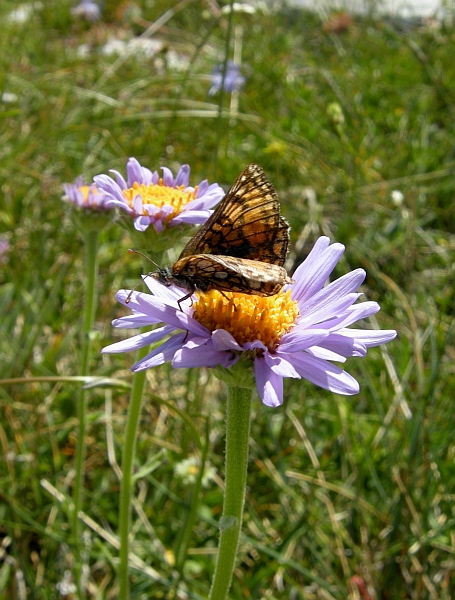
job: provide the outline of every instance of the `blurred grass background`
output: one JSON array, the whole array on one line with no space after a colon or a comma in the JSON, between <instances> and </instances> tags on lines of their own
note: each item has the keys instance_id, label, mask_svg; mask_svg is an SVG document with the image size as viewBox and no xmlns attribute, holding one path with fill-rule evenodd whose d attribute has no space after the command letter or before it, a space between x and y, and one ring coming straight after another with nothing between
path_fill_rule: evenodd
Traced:
<instances>
[{"instance_id":1,"label":"blurred grass background","mask_svg":"<svg viewBox=\"0 0 455 600\"><path fill-rule=\"evenodd\" d=\"M105 1L102 20L92 23L73 17L69 0L22 3L0 1L0 97L0 235L11 244L0 266L0 358L3 379L22 378L22 382L0 386L0 597L43 600L66 597L64 583L72 581L73 553L69 542L67 504L71 494L76 425L76 383L30 381L34 377L78 375L83 286L83 242L62 200L62 183L116 169L123 173L131 155L150 168L192 166L191 184L206 177L228 187L248 162L261 163L280 195L283 213L292 226L291 272L321 233L347 245L337 276L359 266L367 270L365 297L381 302L377 327L398 329L398 340L345 367L362 382L360 395L341 398L303 381L287 381L285 406L272 410L254 402L244 531L231 597L258 599L450 599L455 597L455 514L454 341L455 33L451 24L432 21L396 21L371 15L318 15L291 7L235 11L228 55L239 62L247 83L238 95L225 94L222 120L217 119L219 96L208 97L211 71L225 56L229 14L218 2L182 0L172 6L162 0ZM209 590L222 500L225 388L205 370L175 370L165 366L150 371L137 449L137 480L132 549L139 561L133 567L132 598L206 598ZM119 462L129 397L128 389L97 387L90 393L86 467L84 557L90 599L117 599L115 573ZM92 373L130 381L134 355L100 356L100 348L130 333L112 330L110 320L125 313L114 300L115 290L136 284L142 264L126 252L131 242L115 223L101 233L99 299ZM208 465L216 470L200 498L198 518L187 560L176 568L181 532L191 504L191 479L203 440L209 440ZM153 46L110 55L112 40L131 41L156 23ZM18 19L19 7L29 13Z\"/></svg>"}]
</instances>

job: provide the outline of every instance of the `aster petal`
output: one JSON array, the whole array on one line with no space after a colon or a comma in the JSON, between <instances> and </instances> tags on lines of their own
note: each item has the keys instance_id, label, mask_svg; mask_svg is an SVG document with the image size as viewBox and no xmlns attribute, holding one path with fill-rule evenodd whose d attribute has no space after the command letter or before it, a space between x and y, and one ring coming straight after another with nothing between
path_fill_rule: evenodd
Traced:
<instances>
[{"instance_id":1,"label":"aster petal","mask_svg":"<svg viewBox=\"0 0 455 600\"><path fill-rule=\"evenodd\" d=\"M300 376L291 363L282 356L278 355L273 355L269 352L264 352L264 359L268 365L274 373L283 377L290 377L300 379Z\"/></svg>"},{"instance_id":2,"label":"aster petal","mask_svg":"<svg viewBox=\"0 0 455 600\"><path fill-rule=\"evenodd\" d=\"M196 225L203 224L210 217L213 212L212 210L201 210L197 211L195 210L190 211L184 209L170 221L170 225L175 226L182 224L192 225Z\"/></svg>"},{"instance_id":3,"label":"aster petal","mask_svg":"<svg viewBox=\"0 0 455 600\"><path fill-rule=\"evenodd\" d=\"M218 351L230 350L234 350L241 351L242 347L239 345L235 339L230 333L223 329L217 329L212 334L213 347Z\"/></svg>"},{"instance_id":4,"label":"aster petal","mask_svg":"<svg viewBox=\"0 0 455 600\"><path fill-rule=\"evenodd\" d=\"M143 209L143 203L142 198L140 194L136 194L133 199L132 202L132 207L135 213L139 215L142 215Z\"/></svg>"},{"instance_id":5,"label":"aster petal","mask_svg":"<svg viewBox=\"0 0 455 600\"><path fill-rule=\"evenodd\" d=\"M367 348L381 345L395 339L398 333L394 330L371 330L349 329L343 329L337 332L344 337L355 338L355 342L362 342Z\"/></svg>"},{"instance_id":6,"label":"aster petal","mask_svg":"<svg viewBox=\"0 0 455 600\"><path fill-rule=\"evenodd\" d=\"M275 407L282 405L283 401L283 378L272 371L263 357L256 357L254 361L254 366L257 390L262 401L266 406Z\"/></svg>"},{"instance_id":7,"label":"aster petal","mask_svg":"<svg viewBox=\"0 0 455 600\"><path fill-rule=\"evenodd\" d=\"M331 283L322 289L304 303L299 302L299 306L301 317L298 322L310 323L314 323L326 320L337 316L353 304L360 295L353 293L358 288L365 278L366 274L363 269L356 269Z\"/></svg>"},{"instance_id":8,"label":"aster petal","mask_svg":"<svg viewBox=\"0 0 455 600\"><path fill-rule=\"evenodd\" d=\"M338 367L324 360L311 356L307 353L302 352L297 354L290 355L289 360L294 366L297 372L303 377L309 381L323 388L342 395L352 395L359 392L359 384L350 374Z\"/></svg>"},{"instance_id":9,"label":"aster petal","mask_svg":"<svg viewBox=\"0 0 455 600\"><path fill-rule=\"evenodd\" d=\"M146 183L143 180L142 168L140 164L135 157L131 157L128 161L126 166L127 176L127 186L125 187L131 188L135 182L142 183Z\"/></svg>"},{"instance_id":10,"label":"aster petal","mask_svg":"<svg viewBox=\"0 0 455 600\"><path fill-rule=\"evenodd\" d=\"M282 336L278 350L280 352L297 352L318 344L330 335L326 329L306 329L302 328L298 325L288 333Z\"/></svg>"},{"instance_id":11,"label":"aster petal","mask_svg":"<svg viewBox=\"0 0 455 600\"><path fill-rule=\"evenodd\" d=\"M145 357L136 363L131 369L133 372L145 370L145 369L160 365L172 359L175 353L181 346L185 337L187 334L182 332L174 335L152 351Z\"/></svg>"},{"instance_id":12,"label":"aster petal","mask_svg":"<svg viewBox=\"0 0 455 600\"><path fill-rule=\"evenodd\" d=\"M342 363L346 362L346 358L343 356L333 351L323 348L319 346L315 346L306 349L305 352L315 357L328 361L333 361Z\"/></svg>"},{"instance_id":13,"label":"aster petal","mask_svg":"<svg viewBox=\"0 0 455 600\"><path fill-rule=\"evenodd\" d=\"M132 328L138 328L146 326L160 322L153 319L149 316L143 313L139 313L124 316L114 320L111 322L114 327L127 329Z\"/></svg>"},{"instance_id":14,"label":"aster petal","mask_svg":"<svg viewBox=\"0 0 455 600\"><path fill-rule=\"evenodd\" d=\"M115 353L131 351L147 346L161 339L166 335L173 332L174 328L170 326L165 326L158 329L156 329L150 332L143 333L110 345L101 350L102 353Z\"/></svg>"},{"instance_id":15,"label":"aster petal","mask_svg":"<svg viewBox=\"0 0 455 600\"><path fill-rule=\"evenodd\" d=\"M164 224L162 219L157 219L153 222L153 226L155 230L157 233L161 233L162 232L164 228Z\"/></svg>"},{"instance_id":16,"label":"aster petal","mask_svg":"<svg viewBox=\"0 0 455 600\"><path fill-rule=\"evenodd\" d=\"M142 275L142 279L152 293L160 298L164 302L175 308L179 308L178 301L186 294L179 288L171 286L167 287L162 285L153 275L148 274L146 275ZM183 308L189 308L192 301L190 297L185 302L181 303Z\"/></svg>"},{"instance_id":17,"label":"aster petal","mask_svg":"<svg viewBox=\"0 0 455 600\"><path fill-rule=\"evenodd\" d=\"M174 184L174 187L184 186L185 189L188 186L190 173L190 168L188 164L183 164L180 168L176 176Z\"/></svg>"},{"instance_id":18,"label":"aster petal","mask_svg":"<svg viewBox=\"0 0 455 600\"><path fill-rule=\"evenodd\" d=\"M113 201L115 200L122 205L122 208L128 207L129 208L121 189L117 183L110 177L106 175L98 175L93 178L96 185L99 190L109 195Z\"/></svg>"},{"instance_id":19,"label":"aster petal","mask_svg":"<svg viewBox=\"0 0 455 600\"><path fill-rule=\"evenodd\" d=\"M129 303L125 303L130 292L127 290L122 290L115 295L119 301L125 305L135 310L147 314L151 319L150 323L157 322L163 322L176 328L185 330L201 336L207 335L208 330L194 319L190 316L176 308L167 304L161 299L155 296L138 292L133 292L130 296Z\"/></svg>"},{"instance_id":20,"label":"aster petal","mask_svg":"<svg viewBox=\"0 0 455 600\"><path fill-rule=\"evenodd\" d=\"M216 350L211 339L203 338L193 338L176 352L172 364L175 367L184 367L188 368L199 367L213 367L220 365L227 367L232 366L240 357L232 352L220 351Z\"/></svg>"},{"instance_id":21,"label":"aster petal","mask_svg":"<svg viewBox=\"0 0 455 600\"><path fill-rule=\"evenodd\" d=\"M162 213L162 209L152 204L141 204L141 212L143 211L147 213L148 216L152 217L156 217L157 215ZM142 198L141 201L142 203Z\"/></svg>"},{"instance_id":22,"label":"aster petal","mask_svg":"<svg viewBox=\"0 0 455 600\"><path fill-rule=\"evenodd\" d=\"M161 167L163 183L168 187L175 187L174 182L174 180L172 172L169 168L165 167Z\"/></svg>"},{"instance_id":23,"label":"aster petal","mask_svg":"<svg viewBox=\"0 0 455 600\"><path fill-rule=\"evenodd\" d=\"M134 219L134 228L138 231L142 232L146 230L150 224L151 220L149 216L139 216Z\"/></svg>"},{"instance_id":24,"label":"aster petal","mask_svg":"<svg viewBox=\"0 0 455 600\"><path fill-rule=\"evenodd\" d=\"M329 276L337 264L345 249L343 245L338 243L330 245L330 241L328 237L322 236L316 241L315 245L308 256L295 272L293 278L296 282L292 288L292 298L299 303L304 303L323 287Z\"/></svg>"},{"instance_id":25,"label":"aster petal","mask_svg":"<svg viewBox=\"0 0 455 600\"><path fill-rule=\"evenodd\" d=\"M379 305L375 302L371 301L367 301L357 305L348 307L343 313L335 318L326 320L318 325L318 327L330 330L337 330L348 326L361 319L367 318L373 314L377 313L380 309Z\"/></svg>"},{"instance_id":26,"label":"aster petal","mask_svg":"<svg viewBox=\"0 0 455 600\"><path fill-rule=\"evenodd\" d=\"M326 340L319 344L320 347L327 349L344 357L363 357L366 355L367 351L365 344L360 341L360 339L343 335L338 332L334 333L332 332Z\"/></svg>"},{"instance_id":27,"label":"aster petal","mask_svg":"<svg viewBox=\"0 0 455 600\"><path fill-rule=\"evenodd\" d=\"M348 294L341 297L335 293L325 294L325 298L320 298L320 302L313 302L307 311L302 311L297 321L298 325L302 328L308 328L312 325L316 326L318 329L323 327L324 322L328 321L332 316L341 314L355 302L359 298L360 294L354 293Z\"/></svg>"},{"instance_id":28,"label":"aster petal","mask_svg":"<svg viewBox=\"0 0 455 600\"><path fill-rule=\"evenodd\" d=\"M115 179L116 185L118 185L122 190L127 188L128 186L125 180L121 174L121 173L116 170L108 170L115 175Z\"/></svg>"}]
</instances>

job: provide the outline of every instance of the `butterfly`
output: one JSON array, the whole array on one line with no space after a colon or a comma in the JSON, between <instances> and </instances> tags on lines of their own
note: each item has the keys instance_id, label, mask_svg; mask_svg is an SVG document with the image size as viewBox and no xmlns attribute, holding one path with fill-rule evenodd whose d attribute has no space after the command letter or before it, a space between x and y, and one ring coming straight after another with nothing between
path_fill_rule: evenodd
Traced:
<instances>
[{"instance_id":1,"label":"butterfly","mask_svg":"<svg viewBox=\"0 0 455 600\"><path fill-rule=\"evenodd\" d=\"M276 192L261 166L252 163L243 170L210 217L183 249L178 259L171 267L161 268L151 275L165 286L176 285L188 293L179 303L190 297L195 290L206 292L213 289L221 291L238 292L252 295L269 296L278 293L285 284L292 282L283 266L287 255L290 238L288 224L280 214L280 206Z\"/></svg>"}]
</instances>

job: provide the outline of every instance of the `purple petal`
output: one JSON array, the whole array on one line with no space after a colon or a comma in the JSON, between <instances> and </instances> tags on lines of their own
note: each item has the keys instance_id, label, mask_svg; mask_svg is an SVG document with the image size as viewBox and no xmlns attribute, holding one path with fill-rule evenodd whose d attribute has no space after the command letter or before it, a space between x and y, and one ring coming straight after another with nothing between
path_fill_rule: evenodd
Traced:
<instances>
[{"instance_id":1,"label":"purple petal","mask_svg":"<svg viewBox=\"0 0 455 600\"><path fill-rule=\"evenodd\" d=\"M355 338L355 342L362 342L367 348L377 346L388 342L392 340L397 336L397 332L394 330L371 330L349 329L343 329L338 332L341 336Z\"/></svg>"},{"instance_id":2,"label":"purple petal","mask_svg":"<svg viewBox=\"0 0 455 600\"><path fill-rule=\"evenodd\" d=\"M288 333L282 336L279 345L279 352L284 352L282 353L291 352L289 353L300 351L312 346L319 344L323 340L328 337L329 333L327 330L321 329L306 329L300 328L298 325Z\"/></svg>"},{"instance_id":3,"label":"purple petal","mask_svg":"<svg viewBox=\"0 0 455 600\"><path fill-rule=\"evenodd\" d=\"M133 372L145 370L145 369L160 365L172 359L175 353L181 346L186 335L186 333L180 333L175 335L153 350L145 357L136 363L131 369Z\"/></svg>"},{"instance_id":4,"label":"purple petal","mask_svg":"<svg viewBox=\"0 0 455 600\"><path fill-rule=\"evenodd\" d=\"M343 363L347 361L345 357L330 350L323 348L319 346L314 346L305 350L305 354L308 354L315 357L328 361L340 362Z\"/></svg>"},{"instance_id":5,"label":"purple petal","mask_svg":"<svg viewBox=\"0 0 455 600\"><path fill-rule=\"evenodd\" d=\"M135 350L151 344L161 339L165 336L173 332L174 328L169 326L165 326L155 330L137 335L130 338L110 345L102 349L101 353L114 353L125 352Z\"/></svg>"},{"instance_id":6,"label":"purple petal","mask_svg":"<svg viewBox=\"0 0 455 600\"><path fill-rule=\"evenodd\" d=\"M329 319L318 325L318 327L327 329L328 330L338 330L352 324L361 319L367 318L373 314L377 313L380 309L379 305L376 302L368 301L346 308L345 313L332 319Z\"/></svg>"},{"instance_id":7,"label":"purple petal","mask_svg":"<svg viewBox=\"0 0 455 600\"><path fill-rule=\"evenodd\" d=\"M330 246L330 239L324 236L319 238L308 256L295 272L293 278L296 282L292 289L292 298L300 303L306 301L322 288L339 260L344 251L344 245L336 243Z\"/></svg>"},{"instance_id":8,"label":"purple petal","mask_svg":"<svg viewBox=\"0 0 455 600\"><path fill-rule=\"evenodd\" d=\"M212 210L200 210L198 211L194 210L188 211L185 206L184 209L170 221L169 225L176 226L182 224L192 225L196 225L203 224L210 217L213 212Z\"/></svg>"},{"instance_id":9,"label":"purple petal","mask_svg":"<svg viewBox=\"0 0 455 600\"><path fill-rule=\"evenodd\" d=\"M98 175L93 178L96 185L99 190L110 195L114 199L115 199L124 204L128 205L120 187L112 178L106 175Z\"/></svg>"},{"instance_id":10,"label":"purple petal","mask_svg":"<svg viewBox=\"0 0 455 600\"><path fill-rule=\"evenodd\" d=\"M190 173L190 168L188 164L183 164L180 168L176 176L174 184L175 187L183 186L186 187L188 186Z\"/></svg>"},{"instance_id":11,"label":"purple petal","mask_svg":"<svg viewBox=\"0 0 455 600\"><path fill-rule=\"evenodd\" d=\"M217 329L212 334L212 339L214 348L219 351L231 350L235 350L239 351L243 349L242 348L231 334L225 330L221 329Z\"/></svg>"},{"instance_id":12,"label":"purple petal","mask_svg":"<svg viewBox=\"0 0 455 600\"><path fill-rule=\"evenodd\" d=\"M265 405L272 407L280 406L283 402L283 378L280 376L274 373L266 363L264 357L256 357L254 361L254 366L257 390L262 401Z\"/></svg>"},{"instance_id":13,"label":"purple petal","mask_svg":"<svg viewBox=\"0 0 455 600\"><path fill-rule=\"evenodd\" d=\"M297 325L302 328L313 326L317 326L318 329L324 327L324 322L328 321L331 317L342 314L348 308L359 298L360 294L353 293L341 296L336 293L323 294L326 297L320 298L320 302L311 302L311 306L306 310L302 311L297 320Z\"/></svg>"},{"instance_id":14,"label":"purple petal","mask_svg":"<svg viewBox=\"0 0 455 600\"><path fill-rule=\"evenodd\" d=\"M144 183L142 175L142 169L140 163L135 158L131 157L128 161L126 166L127 176L127 187L132 188L134 183L136 182L140 184Z\"/></svg>"},{"instance_id":15,"label":"purple petal","mask_svg":"<svg viewBox=\"0 0 455 600\"><path fill-rule=\"evenodd\" d=\"M166 303L175 308L179 308L178 301L187 294L179 288L171 286L167 287L162 284L154 277L150 275L142 275L142 279L152 293L165 303ZM189 309L192 302L191 297L181 304L183 308Z\"/></svg>"},{"instance_id":16,"label":"purple petal","mask_svg":"<svg viewBox=\"0 0 455 600\"><path fill-rule=\"evenodd\" d=\"M128 188L128 186L125 180L121 174L121 173L116 170L111 169L113 170L109 170L109 172L114 174L115 176L115 181L117 186L123 190Z\"/></svg>"},{"instance_id":17,"label":"purple petal","mask_svg":"<svg viewBox=\"0 0 455 600\"><path fill-rule=\"evenodd\" d=\"M238 355L231 352L221 351L217 351L214 347L212 341L203 338L199 338L201 343L196 343L194 337L190 343L185 344L185 346L176 352L172 364L175 367L184 367L188 368L197 367L214 367L218 365L228 367L238 361Z\"/></svg>"},{"instance_id":18,"label":"purple petal","mask_svg":"<svg viewBox=\"0 0 455 600\"><path fill-rule=\"evenodd\" d=\"M164 185L168 187L175 187L174 182L174 180L172 172L169 168L165 167L161 167L162 171L162 177Z\"/></svg>"},{"instance_id":19,"label":"purple petal","mask_svg":"<svg viewBox=\"0 0 455 600\"><path fill-rule=\"evenodd\" d=\"M206 336L208 331L207 329L190 316L176 308L165 303L163 299L158 298L155 296L138 292L131 294L129 304L126 303L126 299L130 292L126 290L122 290L116 294L116 298L122 303L137 311L150 316L152 322L163 322L176 328L186 330L198 335Z\"/></svg>"},{"instance_id":20,"label":"purple petal","mask_svg":"<svg viewBox=\"0 0 455 600\"><path fill-rule=\"evenodd\" d=\"M338 367L324 360L311 356L307 353L298 353L288 357L298 373L307 380L323 388L342 395L352 395L359 392L359 384L354 378L345 371Z\"/></svg>"},{"instance_id":21,"label":"purple petal","mask_svg":"<svg viewBox=\"0 0 455 600\"><path fill-rule=\"evenodd\" d=\"M112 321L112 325L117 328L122 328L126 329L133 328L138 328L146 326L153 324L160 322L159 321L151 319L151 316L141 313L136 314L126 315Z\"/></svg>"},{"instance_id":22,"label":"purple petal","mask_svg":"<svg viewBox=\"0 0 455 600\"><path fill-rule=\"evenodd\" d=\"M365 345L359 339L351 337L345 336L338 332L336 333L331 333L328 338L318 345L323 348L325 348L344 357L363 357L366 355L367 349Z\"/></svg>"},{"instance_id":23,"label":"purple petal","mask_svg":"<svg viewBox=\"0 0 455 600\"><path fill-rule=\"evenodd\" d=\"M134 228L138 231L143 232L147 229L151 222L150 217L146 216L140 216L134 219Z\"/></svg>"},{"instance_id":24,"label":"purple petal","mask_svg":"<svg viewBox=\"0 0 455 600\"><path fill-rule=\"evenodd\" d=\"M264 358L267 364L274 373L282 377L290 377L300 379L300 376L291 363L285 357L277 355L273 355L268 352L264 352Z\"/></svg>"},{"instance_id":25,"label":"purple petal","mask_svg":"<svg viewBox=\"0 0 455 600\"><path fill-rule=\"evenodd\" d=\"M143 211L143 203L142 198L140 194L136 194L133 199L132 203L132 207L134 211L137 215L142 215Z\"/></svg>"}]
</instances>

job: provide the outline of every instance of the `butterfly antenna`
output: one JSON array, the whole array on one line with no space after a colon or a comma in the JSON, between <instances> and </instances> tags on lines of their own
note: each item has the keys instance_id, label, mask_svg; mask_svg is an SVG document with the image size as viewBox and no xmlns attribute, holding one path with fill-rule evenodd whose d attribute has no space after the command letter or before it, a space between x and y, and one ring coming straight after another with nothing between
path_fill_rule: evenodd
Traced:
<instances>
[{"instance_id":1,"label":"butterfly antenna","mask_svg":"<svg viewBox=\"0 0 455 600\"><path fill-rule=\"evenodd\" d=\"M132 249L128 249L128 252L133 254L137 254L141 256L145 259L152 263L153 265L159 269L161 267L156 263L149 257L141 252L137 250Z\"/></svg>"},{"instance_id":2,"label":"butterfly antenna","mask_svg":"<svg viewBox=\"0 0 455 600\"><path fill-rule=\"evenodd\" d=\"M133 249L128 249L128 252L133 254L137 254L141 256L145 259L152 263L155 267L160 268L158 264L156 263L150 258L141 252ZM134 292L141 284L142 282L137 283L134 287L129 293L125 301L126 305L127 304L129 303Z\"/></svg>"}]
</instances>

